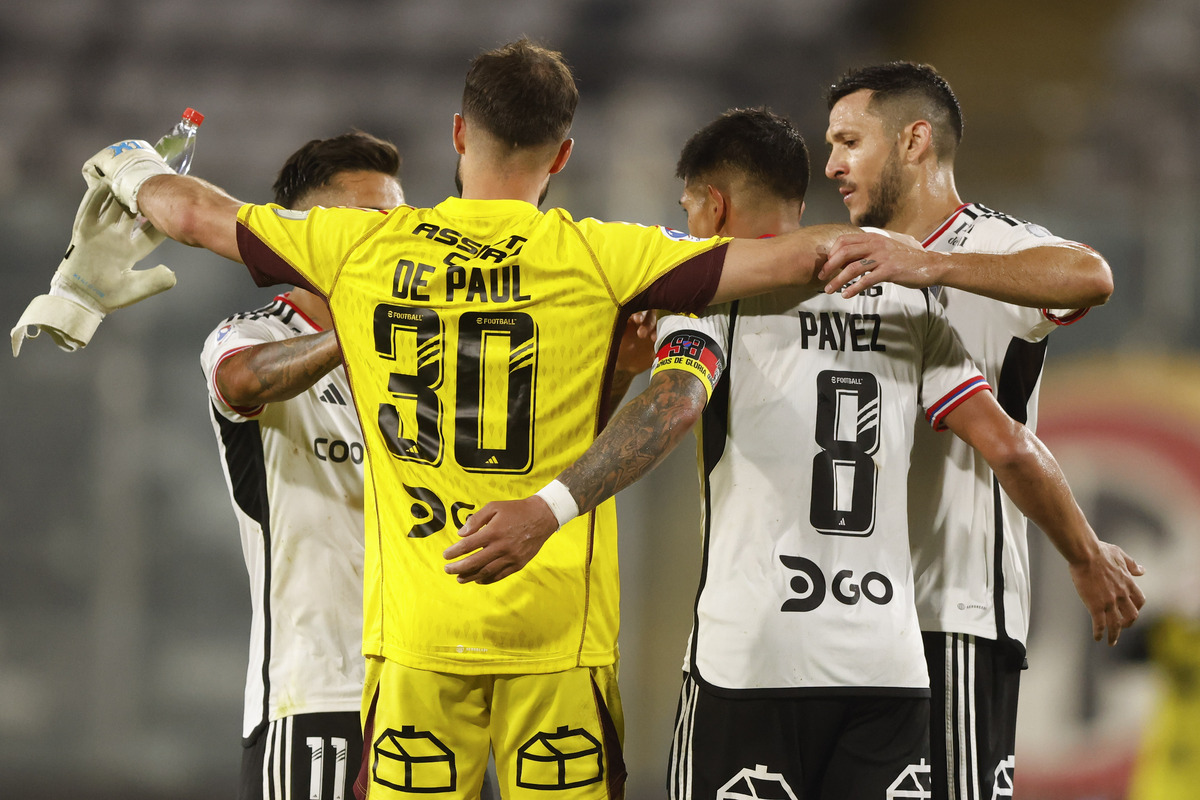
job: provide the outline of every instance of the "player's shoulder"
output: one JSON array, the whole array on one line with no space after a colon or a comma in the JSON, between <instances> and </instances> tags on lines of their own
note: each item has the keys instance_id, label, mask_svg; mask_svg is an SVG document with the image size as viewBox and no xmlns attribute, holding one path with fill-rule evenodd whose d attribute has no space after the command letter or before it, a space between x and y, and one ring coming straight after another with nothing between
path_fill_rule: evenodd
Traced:
<instances>
[{"instance_id":1,"label":"player's shoulder","mask_svg":"<svg viewBox=\"0 0 1200 800\"><path fill-rule=\"evenodd\" d=\"M968 203L960 209L938 237L938 244L949 249L972 251L989 251L1002 252L1012 249L1024 249L1044 244L1048 245L1065 241L1037 222L1029 221L1017 215L997 210L979 203Z\"/></svg>"},{"instance_id":2,"label":"player's shoulder","mask_svg":"<svg viewBox=\"0 0 1200 800\"><path fill-rule=\"evenodd\" d=\"M302 314L282 296L278 296L269 303L257 309L239 312L227 317L218 324L209 335L210 342L215 339L218 343L235 334L245 337L257 338L265 340L277 340L304 334L309 324Z\"/></svg>"}]
</instances>

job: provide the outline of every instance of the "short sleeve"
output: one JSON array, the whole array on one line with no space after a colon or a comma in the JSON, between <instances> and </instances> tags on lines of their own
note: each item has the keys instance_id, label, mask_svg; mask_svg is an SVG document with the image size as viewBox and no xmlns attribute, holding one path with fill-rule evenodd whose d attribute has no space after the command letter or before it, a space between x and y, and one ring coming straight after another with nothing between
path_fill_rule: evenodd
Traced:
<instances>
[{"instance_id":1,"label":"short sleeve","mask_svg":"<svg viewBox=\"0 0 1200 800\"><path fill-rule=\"evenodd\" d=\"M669 228L616 222L602 222L592 219L585 219L576 223L619 305L624 305L647 289L665 274L685 263L718 249L729 242L729 238L717 237L699 239ZM716 262L714 267L719 268L721 262Z\"/></svg>"},{"instance_id":2,"label":"short sleeve","mask_svg":"<svg viewBox=\"0 0 1200 800\"><path fill-rule=\"evenodd\" d=\"M217 368L225 359L244 349L260 344L279 340L275 330L261 321L248 318L229 318L209 334L202 349L201 362L210 401L221 415L234 422L244 422L261 414L263 406L244 408L230 405L221 394L215 380Z\"/></svg>"},{"instance_id":3,"label":"short sleeve","mask_svg":"<svg viewBox=\"0 0 1200 800\"><path fill-rule=\"evenodd\" d=\"M1069 309L1025 309L1018 307L1015 333L1022 338L1031 341L1039 341L1058 327L1072 324L1085 316L1089 308ZM1012 220L1012 227L1003 230L1003 239L996 243L995 252L1009 254L1034 248L1072 244L1087 247L1055 235L1039 224ZM987 247L986 238L980 238L981 246Z\"/></svg>"},{"instance_id":4,"label":"short sleeve","mask_svg":"<svg viewBox=\"0 0 1200 800\"><path fill-rule=\"evenodd\" d=\"M950 325L938 303L927 303L928 311L923 351L922 372L919 400L926 413L926 419L935 430L945 430L944 417L977 392L991 390L981 371L972 360L957 334Z\"/></svg>"},{"instance_id":5,"label":"short sleeve","mask_svg":"<svg viewBox=\"0 0 1200 800\"><path fill-rule=\"evenodd\" d=\"M289 210L274 204L262 205L247 204L239 210L237 238L239 252L248 270L260 286L282 283L295 283L328 297L339 272L352 249L387 221L387 212L353 208L331 208L315 207L307 211Z\"/></svg>"}]
</instances>

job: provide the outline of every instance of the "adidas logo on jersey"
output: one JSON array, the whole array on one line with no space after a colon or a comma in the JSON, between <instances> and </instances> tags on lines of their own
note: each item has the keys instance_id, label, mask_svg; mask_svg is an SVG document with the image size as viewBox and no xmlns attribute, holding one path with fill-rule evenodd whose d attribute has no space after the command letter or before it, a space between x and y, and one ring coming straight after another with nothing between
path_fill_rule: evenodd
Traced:
<instances>
[{"instance_id":1,"label":"adidas logo on jersey","mask_svg":"<svg viewBox=\"0 0 1200 800\"><path fill-rule=\"evenodd\" d=\"M335 385L331 384L319 396L321 402L344 406L348 404Z\"/></svg>"},{"instance_id":2,"label":"adidas logo on jersey","mask_svg":"<svg viewBox=\"0 0 1200 800\"><path fill-rule=\"evenodd\" d=\"M498 460L496 456L492 456L484 462L488 465L495 465L499 464Z\"/></svg>"}]
</instances>

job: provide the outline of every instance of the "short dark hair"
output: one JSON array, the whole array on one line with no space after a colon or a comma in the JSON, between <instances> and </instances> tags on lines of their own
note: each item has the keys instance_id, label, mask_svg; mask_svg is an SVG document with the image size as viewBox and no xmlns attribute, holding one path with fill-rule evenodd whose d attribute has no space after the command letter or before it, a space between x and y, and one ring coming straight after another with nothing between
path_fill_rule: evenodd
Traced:
<instances>
[{"instance_id":1,"label":"short dark hair","mask_svg":"<svg viewBox=\"0 0 1200 800\"><path fill-rule=\"evenodd\" d=\"M864 89L872 91L871 105L890 104L897 100L916 102L912 112L928 118L929 122L935 126L935 149L940 160L951 158L962 138L963 126L961 107L948 82L931 65L904 61L895 61L851 70L829 88L827 94L829 110L845 96Z\"/></svg>"},{"instance_id":2,"label":"short dark hair","mask_svg":"<svg viewBox=\"0 0 1200 800\"><path fill-rule=\"evenodd\" d=\"M692 135L683 148L676 169L676 176L687 182L726 168L740 172L780 198L788 200L803 200L808 186L810 167L808 150L802 136L787 118L760 107L749 109L735 109L728 111Z\"/></svg>"},{"instance_id":3,"label":"short dark hair","mask_svg":"<svg viewBox=\"0 0 1200 800\"><path fill-rule=\"evenodd\" d=\"M503 46L481 54L474 59L467 73L462 104L463 118L480 124L492 135L510 147L533 147L564 140L569 132L579 97L574 77L562 54L522 38Z\"/></svg>"},{"instance_id":4,"label":"short dark hair","mask_svg":"<svg viewBox=\"0 0 1200 800\"><path fill-rule=\"evenodd\" d=\"M345 171L372 171L394 176L399 172L401 158L395 145L365 132L355 130L326 139L312 139L289 157L279 172L273 187L275 202L287 208L293 208L308 193L329 184L335 174Z\"/></svg>"}]
</instances>

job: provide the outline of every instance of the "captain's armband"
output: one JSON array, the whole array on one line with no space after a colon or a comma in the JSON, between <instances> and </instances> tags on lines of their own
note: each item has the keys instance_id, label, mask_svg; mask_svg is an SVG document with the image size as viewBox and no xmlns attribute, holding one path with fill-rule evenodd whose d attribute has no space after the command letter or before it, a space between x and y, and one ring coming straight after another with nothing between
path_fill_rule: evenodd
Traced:
<instances>
[{"instance_id":1,"label":"captain's armband","mask_svg":"<svg viewBox=\"0 0 1200 800\"><path fill-rule=\"evenodd\" d=\"M664 339L657 353L657 361L654 368L654 373L669 369L683 370L696 376L704 386L706 395L710 400L713 391L726 367L726 357L716 341L703 333L692 331L680 331L669 335Z\"/></svg>"}]
</instances>

